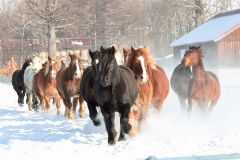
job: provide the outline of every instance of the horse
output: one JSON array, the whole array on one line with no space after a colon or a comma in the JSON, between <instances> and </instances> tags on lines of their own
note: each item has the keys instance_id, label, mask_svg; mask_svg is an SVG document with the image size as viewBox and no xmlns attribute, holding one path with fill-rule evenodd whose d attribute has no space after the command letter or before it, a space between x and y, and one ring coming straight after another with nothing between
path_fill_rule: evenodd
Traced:
<instances>
[{"instance_id":1,"label":"horse","mask_svg":"<svg viewBox=\"0 0 240 160\"><path fill-rule=\"evenodd\" d=\"M97 102L94 94L93 87L95 82L95 78L97 74L97 67L100 61L100 52L96 50L97 51L92 52L89 48L89 53L91 60L91 66L87 67L84 71L82 77L80 85L80 93L83 98L86 102L88 107L89 113L90 118L95 126L99 126L101 123L100 119L96 116L98 116L97 108L95 107L99 106Z\"/></svg>"},{"instance_id":2,"label":"horse","mask_svg":"<svg viewBox=\"0 0 240 160\"><path fill-rule=\"evenodd\" d=\"M33 80L34 76L42 67L42 65L44 62L40 57L35 55L34 57L33 55L32 63L25 69L23 78L24 82L24 86L26 90L27 99L26 102L27 102L29 111L32 111L32 109L36 110L38 109L37 104L37 99L33 90Z\"/></svg>"},{"instance_id":3,"label":"horse","mask_svg":"<svg viewBox=\"0 0 240 160\"><path fill-rule=\"evenodd\" d=\"M64 103L65 107L65 117L66 117L72 120L74 119L73 115L73 111L75 111L79 100L80 105L79 112L79 117L84 117L84 112L85 114L83 103L83 99L81 95L80 97L80 83L83 71L83 63L81 63L81 61L79 57L73 54L69 54L69 56L71 60L69 66L61 69L59 71L57 74L56 79L57 85L56 85L58 92L62 99ZM73 98L72 100L70 99Z\"/></svg>"},{"instance_id":4,"label":"horse","mask_svg":"<svg viewBox=\"0 0 240 160\"><path fill-rule=\"evenodd\" d=\"M132 47L131 46L131 51L128 51L127 55L125 50L125 54L126 66L130 68L133 72L135 76L135 79L137 83L139 91L139 96L137 100L138 105L141 106L140 120L142 121L145 119L147 112L148 108L152 105L160 112L161 109L164 101L166 98L169 92L169 81L163 69L159 66L153 63L153 60L148 51L147 47L140 48L136 49Z\"/></svg>"},{"instance_id":5,"label":"horse","mask_svg":"<svg viewBox=\"0 0 240 160\"><path fill-rule=\"evenodd\" d=\"M187 67L191 66L193 69L193 78L191 79L189 88L188 93L188 109L189 113L192 109L193 103L194 100L197 103L198 107L204 111L204 113L207 109L208 113L211 113L219 98L221 93L220 86L220 84L218 78L213 72L207 71L205 69L202 60L202 55L201 51L200 46L196 47L197 46L193 46L189 48L189 49L182 59L182 63ZM209 103L210 101L210 105L209 107Z\"/></svg>"},{"instance_id":6,"label":"horse","mask_svg":"<svg viewBox=\"0 0 240 160\"><path fill-rule=\"evenodd\" d=\"M192 76L192 74L191 67L186 67L181 63L178 65L177 65L172 74L170 81L171 87L176 94L177 94L181 107L182 110L186 110L187 108L187 103L186 103L188 96L188 90L189 86Z\"/></svg>"},{"instance_id":7,"label":"horse","mask_svg":"<svg viewBox=\"0 0 240 160\"><path fill-rule=\"evenodd\" d=\"M23 81L24 76L24 72L26 68L32 64L32 60L33 59L29 58L27 59L26 59L20 70L17 70L13 73L12 78L12 85L14 89L17 93L18 97L18 104L21 106L25 105L24 104L24 99L26 90L24 86L24 79Z\"/></svg>"},{"instance_id":8,"label":"horse","mask_svg":"<svg viewBox=\"0 0 240 160\"><path fill-rule=\"evenodd\" d=\"M34 79L33 84L35 93L40 101L40 105L42 106L42 109L49 109L50 107L50 98L52 98L56 101L57 113L58 115L60 112L60 100L61 100L60 96L56 87L56 77L57 73L60 69L60 63L58 59L59 58L54 58L48 57L48 61L47 62L43 64L41 69L34 77Z\"/></svg>"},{"instance_id":9,"label":"horse","mask_svg":"<svg viewBox=\"0 0 240 160\"><path fill-rule=\"evenodd\" d=\"M138 94L138 88L134 76L133 72L127 67L123 66L118 66L115 56L116 51L114 47L106 48L100 47L100 54L102 57L100 62L98 66L96 79L93 87L96 100L100 107L101 112L104 118L106 128L108 135L108 144L112 145L116 143L115 140L117 133L115 130L114 120L115 118L115 112L120 113L120 135L118 141L126 139L124 133L128 134L132 127L129 123L129 114L132 106L135 102L137 98Z\"/></svg>"}]
</instances>

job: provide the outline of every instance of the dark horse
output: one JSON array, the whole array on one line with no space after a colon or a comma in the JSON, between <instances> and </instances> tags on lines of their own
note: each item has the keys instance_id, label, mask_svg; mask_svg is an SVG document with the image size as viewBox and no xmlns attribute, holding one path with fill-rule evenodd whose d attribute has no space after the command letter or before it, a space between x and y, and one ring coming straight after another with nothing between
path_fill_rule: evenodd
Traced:
<instances>
[{"instance_id":1,"label":"dark horse","mask_svg":"<svg viewBox=\"0 0 240 160\"><path fill-rule=\"evenodd\" d=\"M174 70L171 77L170 81L171 85L171 87L173 90L177 95L179 99L180 104L182 109L185 110L187 107L187 101L186 103L188 96L188 90L192 75L191 69L190 67L186 67L182 64L179 64Z\"/></svg>"},{"instance_id":2,"label":"dark horse","mask_svg":"<svg viewBox=\"0 0 240 160\"><path fill-rule=\"evenodd\" d=\"M97 73L97 67L100 61L100 53L101 52L97 51L92 52L90 49L89 51L89 54L91 58L91 66L87 67L84 71L82 77L80 85L80 93L83 98L86 102L88 107L90 118L95 126L99 126L101 122L100 121L97 117L98 114L97 109L96 107L99 106L96 100L93 89L94 84L96 75Z\"/></svg>"},{"instance_id":3,"label":"dark horse","mask_svg":"<svg viewBox=\"0 0 240 160\"><path fill-rule=\"evenodd\" d=\"M73 114L73 110L75 110L79 100L80 105L79 112L79 116L82 117L84 116L84 112L83 99L80 95L80 84L79 86L81 79L83 70L83 66L81 62L80 58L73 54L69 54L71 61L68 67L62 68L58 73L56 78L57 82L57 84L56 86L58 91L60 95L63 100L65 107L65 116L70 119L74 119ZM73 98L73 100L70 99Z\"/></svg>"},{"instance_id":4,"label":"dark horse","mask_svg":"<svg viewBox=\"0 0 240 160\"><path fill-rule=\"evenodd\" d=\"M25 89L23 77L24 77L24 72L26 68L30 65L31 65L32 61L32 60L33 59L30 58L26 59L23 65L21 70L17 70L13 73L12 78L12 85L14 89L17 93L18 97L18 103L21 107L24 103L24 98L26 90Z\"/></svg>"},{"instance_id":5,"label":"dark horse","mask_svg":"<svg viewBox=\"0 0 240 160\"><path fill-rule=\"evenodd\" d=\"M201 52L200 47L190 47L188 51L184 56L182 59L182 63L186 66L192 66L193 68L193 77L191 80L188 92L188 110L190 111L192 110L193 100L197 103L197 104L203 111L208 110L210 114L211 113L218 100L220 96L220 86L219 81L216 75L213 73L209 71L205 71L202 60L202 56ZM208 107L209 103L210 101L210 107L209 105Z\"/></svg>"},{"instance_id":6,"label":"dark horse","mask_svg":"<svg viewBox=\"0 0 240 160\"><path fill-rule=\"evenodd\" d=\"M115 144L115 139L117 135L115 128L114 122L115 116L115 112L120 112L120 134L119 141L125 139L124 133L128 134L132 127L129 123L129 114L132 106L135 102L138 95L138 88L134 76L133 72L127 67L123 66L118 66L115 56L116 49L113 47L105 49L101 46L100 53L102 56L100 63L98 67L97 75L96 80L94 84L94 92L97 102L100 106L101 112L104 118L106 129L108 133L108 144Z\"/></svg>"}]
</instances>

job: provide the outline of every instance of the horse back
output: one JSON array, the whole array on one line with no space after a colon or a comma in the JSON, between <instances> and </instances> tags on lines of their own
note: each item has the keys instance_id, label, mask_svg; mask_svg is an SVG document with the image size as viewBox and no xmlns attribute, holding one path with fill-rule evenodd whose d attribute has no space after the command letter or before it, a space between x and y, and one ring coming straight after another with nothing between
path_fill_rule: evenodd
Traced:
<instances>
[{"instance_id":1,"label":"horse back","mask_svg":"<svg viewBox=\"0 0 240 160\"><path fill-rule=\"evenodd\" d=\"M120 68L120 72L121 80L119 85L120 93L117 94L123 95L123 102L126 99L127 99L131 102L127 102L130 103L132 105L135 101L138 95L139 90L138 89L136 81L134 77L134 72L133 74L132 70L125 66L121 65L118 67ZM128 98L124 98L124 97L128 97ZM129 97L131 99L128 99Z\"/></svg>"},{"instance_id":2,"label":"horse back","mask_svg":"<svg viewBox=\"0 0 240 160\"><path fill-rule=\"evenodd\" d=\"M185 67L181 64L179 64L174 70L171 77L170 81L171 87L175 93L179 96L187 98L188 94L188 90L191 79L192 73L190 68Z\"/></svg>"},{"instance_id":3,"label":"horse back","mask_svg":"<svg viewBox=\"0 0 240 160\"><path fill-rule=\"evenodd\" d=\"M12 78L12 84L14 89L17 90L23 90L24 88L23 78L23 74L21 74L21 70L17 70L13 73Z\"/></svg>"},{"instance_id":4,"label":"horse back","mask_svg":"<svg viewBox=\"0 0 240 160\"><path fill-rule=\"evenodd\" d=\"M156 65L154 66L157 68L153 68L152 71L152 75L148 77L151 79L153 87L153 97L155 100L155 98L163 100L166 98L169 92L169 81L165 72L160 66Z\"/></svg>"},{"instance_id":5,"label":"horse back","mask_svg":"<svg viewBox=\"0 0 240 160\"><path fill-rule=\"evenodd\" d=\"M93 71L91 66L88 67L84 70L80 84L80 94L83 98L84 100L88 102L90 101L96 103L95 97L93 91L94 82L95 78L93 74Z\"/></svg>"}]
</instances>

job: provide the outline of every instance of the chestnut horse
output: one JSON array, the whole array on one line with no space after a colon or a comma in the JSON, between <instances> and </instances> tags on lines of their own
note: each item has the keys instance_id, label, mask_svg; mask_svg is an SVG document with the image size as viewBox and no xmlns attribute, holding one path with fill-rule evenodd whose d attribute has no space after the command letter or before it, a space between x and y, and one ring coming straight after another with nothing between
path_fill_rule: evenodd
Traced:
<instances>
[{"instance_id":1,"label":"chestnut horse","mask_svg":"<svg viewBox=\"0 0 240 160\"><path fill-rule=\"evenodd\" d=\"M125 49L124 58L128 67L131 68L135 75L135 79L136 79L139 90L139 96L137 100L137 104L141 106L142 110L140 116L141 120L145 119L146 114L149 107L152 105L159 111L161 110L163 103L167 96L169 92L169 81L163 69L159 66L153 63L153 62L152 58L148 52L148 49L145 47L136 49L132 47L131 48L131 53L130 51L126 52L127 50Z\"/></svg>"},{"instance_id":2,"label":"chestnut horse","mask_svg":"<svg viewBox=\"0 0 240 160\"><path fill-rule=\"evenodd\" d=\"M61 99L56 87L56 75L60 68L60 60L59 62L58 58L54 59L50 57L48 57L48 61L44 64L43 65L42 69L34 76L34 80L33 84L35 93L39 99L40 100L40 104L43 108L44 109L49 109L50 107L50 98L52 98L56 101L57 113L58 115L60 111L60 101Z\"/></svg>"},{"instance_id":3,"label":"chestnut horse","mask_svg":"<svg viewBox=\"0 0 240 160\"><path fill-rule=\"evenodd\" d=\"M220 86L219 81L217 77L214 73L207 71L205 71L202 60L202 56L201 52L200 47L190 47L189 49L182 59L182 63L187 67L192 66L193 68L193 77L191 80L188 93L188 111L192 111L193 101L195 101L202 111L208 110L210 114L211 113L218 100L220 96ZM209 103L210 101L210 105L209 107Z\"/></svg>"},{"instance_id":4,"label":"chestnut horse","mask_svg":"<svg viewBox=\"0 0 240 160\"><path fill-rule=\"evenodd\" d=\"M65 116L68 118L73 120L74 119L73 114L73 110L75 110L79 100L80 106L79 111L79 115L80 117L84 117L84 113L83 99L81 95L80 97L80 83L83 71L83 64L80 59L80 58L73 54L69 54L71 60L69 66L65 68L62 68L58 73L56 78L57 80L57 89L60 95L63 100L65 107ZM70 99L73 98L73 100Z\"/></svg>"}]
</instances>

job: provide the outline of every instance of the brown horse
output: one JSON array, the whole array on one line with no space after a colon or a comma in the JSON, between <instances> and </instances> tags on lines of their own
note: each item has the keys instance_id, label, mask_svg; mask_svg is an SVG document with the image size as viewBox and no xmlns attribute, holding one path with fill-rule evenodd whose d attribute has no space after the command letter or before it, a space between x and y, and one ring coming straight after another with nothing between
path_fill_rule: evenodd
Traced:
<instances>
[{"instance_id":1,"label":"brown horse","mask_svg":"<svg viewBox=\"0 0 240 160\"><path fill-rule=\"evenodd\" d=\"M132 69L133 73L134 72L137 83L139 90L139 96L137 100L137 104L141 106L141 111L140 118L141 120L145 119L146 111L147 113L148 108L152 105L159 111L161 110L163 103L167 96L169 92L169 81L163 69L159 66L155 64L154 64L153 60L146 47L142 48L135 49L131 46L131 51L128 50L128 54L126 49L124 49L124 58L127 66Z\"/></svg>"},{"instance_id":2,"label":"brown horse","mask_svg":"<svg viewBox=\"0 0 240 160\"><path fill-rule=\"evenodd\" d=\"M80 58L73 54L69 54L69 55L71 59L69 66L60 70L57 75L57 89L60 95L63 100L65 107L65 116L68 118L73 120L74 119L73 115L73 111L75 110L79 100L80 106L79 111L79 115L80 117L84 117L84 112L85 114L83 103L83 99L81 95L80 97L80 83L83 71L84 66L80 59ZM73 98L73 100L70 99Z\"/></svg>"},{"instance_id":3,"label":"brown horse","mask_svg":"<svg viewBox=\"0 0 240 160\"><path fill-rule=\"evenodd\" d=\"M205 71L202 60L202 56L201 52L200 47L190 47L188 51L184 56L182 59L182 63L186 66L192 66L193 68L193 77L190 83L188 94L188 110L190 111L192 110L193 100L195 101L200 108L201 108L204 112L207 108L210 114L211 113L218 100L220 96L220 86L219 81L217 77L214 73L207 71ZM209 107L208 106L209 102L211 103Z\"/></svg>"},{"instance_id":4,"label":"brown horse","mask_svg":"<svg viewBox=\"0 0 240 160\"><path fill-rule=\"evenodd\" d=\"M50 57L48 57L48 61L45 63L44 63L42 68L34 77L34 85L33 83L35 93L39 99L40 100L40 104L43 108L44 109L49 109L50 107L50 98L54 98L52 99L56 100L57 114L59 114L60 108L60 101L61 99L56 87L56 75L60 68L60 66L58 58L54 59Z\"/></svg>"}]
</instances>

